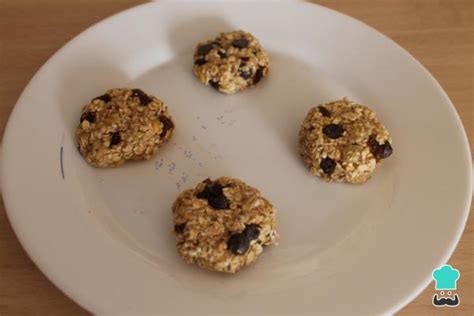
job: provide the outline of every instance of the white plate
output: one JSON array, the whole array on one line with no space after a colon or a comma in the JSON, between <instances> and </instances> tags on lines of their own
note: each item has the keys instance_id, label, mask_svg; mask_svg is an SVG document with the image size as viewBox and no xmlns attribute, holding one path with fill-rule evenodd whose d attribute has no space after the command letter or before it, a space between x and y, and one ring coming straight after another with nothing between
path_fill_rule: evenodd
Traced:
<instances>
[{"instance_id":1,"label":"white plate","mask_svg":"<svg viewBox=\"0 0 474 316\"><path fill-rule=\"evenodd\" d=\"M444 90L416 60L390 40L361 23L323 7L296 2L264 2L188 3L165 2L146 4L113 16L85 31L61 49L40 70L25 89L11 117L4 137L3 180L4 198L12 225L23 245L40 269L71 298L94 313L230 314L362 313L394 312L415 297L429 282L431 270L447 261L461 235L468 213L471 189L470 154L462 124ZM206 178L224 175L236 176L257 187L277 206L281 245L271 248L251 267L234 276L210 273L184 263L175 252L170 207L178 192ZM296 151L298 129L310 106L344 97L372 106L393 135L394 154L377 171L366 185L329 184L310 176ZM176 135L153 160L105 170L89 167L77 152L73 134L83 105L110 87L139 87L166 100L177 123ZM256 35L272 56L272 73L254 89L227 97L200 84L191 73L193 48L197 42L232 29L245 29Z\"/></svg>"}]
</instances>

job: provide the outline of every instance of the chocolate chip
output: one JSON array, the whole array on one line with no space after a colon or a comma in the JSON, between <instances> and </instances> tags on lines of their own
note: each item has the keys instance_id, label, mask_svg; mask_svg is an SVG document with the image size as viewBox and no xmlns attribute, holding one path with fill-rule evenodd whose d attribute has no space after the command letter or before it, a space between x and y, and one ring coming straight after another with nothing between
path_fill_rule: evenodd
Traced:
<instances>
[{"instance_id":1,"label":"chocolate chip","mask_svg":"<svg viewBox=\"0 0 474 316\"><path fill-rule=\"evenodd\" d=\"M243 39L237 39L233 41L232 42L232 46L243 49L243 48L247 48L249 44L249 41L247 39L241 38Z\"/></svg>"},{"instance_id":2,"label":"chocolate chip","mask_svg":"<svg viewBox=\"0 0 474 316\"><path fill-rule=\"evenodd\" d=\"M367 142L368 145L371 152L377 161L378 160L379 160L387 158L392 154L393 150L391 144L387 141L383 144L379 144L377 141L375 136L370 136Z\"/></svg>"},{"instance_id":3,"label":"chocolate chip","mask_svg":"<svg viewBox=\"0 0 474 316\"><path fill-rule=\"evenodd\" d=\"M134 97L138 97L141 105L148 105L152 100L145 92L139 89L133 89L132 92L132 96Z\"/></svg>"},{"instance_id":4,"label":"chocolate chip","mask_svg":"<svg viewBox=\"0 0 474 316\"><path fill-rule=\"evenodd\" d=\"M199 56L203 56L209 53L214 47L213 44L215 43L210 43L208 44L202 45L198 47L198 51L197 51Z\"/></svg>"},{"instance_id":5,"label":"chocolate chip","mask_svg":"<svg viewBox=\"0 0 474 316\"><path fill-rule=\"evenodd\" d=\"M89 122L90 123L94 123L96 119L95 113L91 112L92 111L88 111L86 112L85 112L81 115L80 122L81 123L85 120Z\"/></svg>"},{"instance_id":6,"label":"chocolate chip","mask_svg":"<svg viewBox=\"0 0 474 316\"><path fill-rule=\"evenodd\" d=\"M243 232L245 236L249 239L249 241L253 240L258 239L258 238L260 234L260 226L256 224L249 224L248 226L247 224Z\"/></svg>"},{"instance_id":7,"label":"chocolate chip","mask_svg":"<svg viewBox=\"0 0 474 316\"><path fill-rule=\"evenodd\" d=\"M227 242L227 248L233 253L237 255L241 255L245 253L249 248L250 245L249 241L243 233L233 233L229 238Z\"/></svg>"},{"instance_id":8,"label":"chocolate chip","mask_svg":"<svg viewBox=\"0 0 474 316\"><path fill-rule=\"evenodd\" d=\"M335 124L329 124L325 126L322 131L328 137L332 139L336 139L342 136L342 135L344 131L342 127L342 126Z\"/></svg>"},{"instance_id":9,"label":"chocolate chip","mask_svg":"<svg viewBox=\"0 0 474 316\"><path fill-rule=\"evenodd\" d=\"M164 115L160 115L158 118L159 120L162 124L163 125L162 130L160 134L160 137L162 137L170 130L174 128L174 124L172 120L168 117Z\"/></svg>"},{"instance_id":10,"label":"chocolate chip","mask_svg":"<svg viewBox=\"0 0 474 316\"><path fill-rule=\"evenodd\" d=\"M252 74L251 70L245 71L247 70L239 70L239 76L242 77L242 78L247 80L247 79L251 78Z\"/></svg>"},{"instance_id":11,"label":"chocolate chip","mask_svg":"<svg viewBox=\"0 0 474 316\"><path fill-rule=\"evenodd\" d=\"M329 175L333 173L336 167L336 162L332 159L328 157L324 158L323 158L320 163L320 167L323 171L325 174Z\"/></svg>"},{"instance_id":12,"label":"chocolate chip","mask_svg":"<svg viewBox=\"0 0 474 316\"><path fill-rule=\"evenodd\" d=\"M247 62L251 59L248 57L241 57L241 59L243 62Z\"/></svg>"},{"instance_id":13,"label":"chocolate chip","mask_svg":"<svg viewBox=\"0 0 474 316\"><path fill-rule=\"evenodd\" d=\"M110 146L113 146L119 144L121 141L121 137L119 132L115 132L113 133L112 133L110 141Z\"/></svg>"},{"instance_id":14,"label":"chocolate chip","mask_svg":"<svg viewBox=\"0 0 474 316\"><path fill-rule=\"evenodd\" d=\"M222 58L227 58L227 54L223 51L219 50L218 53L219 57Z\"/></svg>"},{"instance_id":15,"label":"chocolate chip","mask_svg":"<svg viewBox=\"0 0 474 316\"><path fill-rule=\"evenodd\" d=\"M218 81L210 80L209 83L214 89L219 90L219 83Z\"/></svg>"},{"instance_id":16,"label":"chocolate chip","mask_svg":"<svg viewBox=\"0 0 474 316\"><path fill-rule=\"evenodd\" d=\"M194 64L200 66L205 64L206 63L208 62L203 58L201 58L196 60L195 60Z\"/></svg>"},{"instance_id":17,"label":"chocolate chip","mask_svg":"<svg viewBox=\"0 0 474 316\"><path fill-rule=\"evenodd\" d=\"M196 196L200 199L207 199L210 206L216 209L228 209L230 205L229 201L223 192L223 186L216 182L209 181L211 182L206 182L206 186L203 191L199 192Z\"/></svg>"},{"instance_id":18,"label":"chocolate chip","mask_svg":"<svg viewBox=\"0 0 474 316\"><path fill-rule=\"evenodd\" d=\"M320 113L321 113L323 117L329 117L331 116L331 112L326 108L323 106L318 106L318 109Z\"/></svg>"},{"instance_id":19,"label":"chocolate chip","mask_svg":"<svg viewBox=\"0 0 474 316\"><path fill-rule=\"evenodd\" d=\"M262 78L263 76L263 72L265 68L266 67L259 67L257 70L253 79L253 84L257 84Z\"/></svg>"},{"instance_id":20,"label":"chocolate chip","mask_svg":"<svg viewBox=\"0 0 474 316\"><path fill-rule=\"evenodd\" d=\"M111 99L110 95L106 94L99 96L93 99L92 100L92 101L96 100L100 100L106 103L110 102L111 100Z\"/></svg>"},{"instance_id":21,"label":"chocolate chip","mask_svg":"<svg viewBox=\"0 0 474 316\"><path fill-rule=\"evenodd\" d=\"M181 223L183 224L178 224L174 226L174 229L176 233L183 233L186 226L186 223Z\"/></svg>"}]
</instances>

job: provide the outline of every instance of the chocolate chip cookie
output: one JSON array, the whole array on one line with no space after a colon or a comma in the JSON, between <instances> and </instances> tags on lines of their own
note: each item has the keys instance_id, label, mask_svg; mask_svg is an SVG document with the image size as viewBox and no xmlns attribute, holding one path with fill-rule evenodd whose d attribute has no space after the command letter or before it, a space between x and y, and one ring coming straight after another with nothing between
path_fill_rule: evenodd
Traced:
<instances>
[{"instance_id":1,"label":"chocolate chip cookie","mask_svg":"<svg viewBox=\"0 0 474 316\"><path fill-rule=\"evenodd\" d=\"M376 117L375 112L365 106L350 101L345 99L320 105L311 109L304 120L299 133L299 152L313 175L318 176L327 181L331 181L355 183L365 183L371 176L377 164L391 155L393 150L389 133Z\"/></svg>"},{"instance_id":2,"label":"chocolate chip cookie","mask_svg":"<svg viewBox=\"0 0 474 316\"><path fill-rule=\"evenodd\" d=\"M151 158L158 150L161 145L170 139L175 126L171 117L168 113L167 107L161 100L138 89L111 89L104 94L95 98L83 108L79 126L76 131L79 151L88 163L96 167L113 167L118 166L129 160L146 160Z\"/></svg>"},{"instance_id":3,"label":"chocolate chip cookie","mask_svg":"<svg viewBox=\"0 0 474 316\"><path fill-rule=\"evenodd\" d=\"M222 33L213 40L209 40L198 45L194 54L194 66L193 71L197 78L203 83L212 87L217 90L226 94L232 94L257 84L261 79L267 75L269 68L269 58L266 52L261 46L258 41L252 34L242 31L232 31L234 32Z\"/></svg>"},{"instance_id":4,"label":"chocolate chip cookie","mask_svg":"<svg viewBox=\"0 0 474 316\"><path fill-rule=\"evenodd\" d=\"M239 180L227 177L222 177L213 181L208 179L200 183L193 189L186 190L179 195L172 207L177 246L178 252L187 263L195 263L203 268L220 272L235 273L243 267L253 263L262 252L264 246L276 244L278 237L276 230L276 210L268 200L261 196L260 192L256 189Z\"/></svg>"}]
</instances>

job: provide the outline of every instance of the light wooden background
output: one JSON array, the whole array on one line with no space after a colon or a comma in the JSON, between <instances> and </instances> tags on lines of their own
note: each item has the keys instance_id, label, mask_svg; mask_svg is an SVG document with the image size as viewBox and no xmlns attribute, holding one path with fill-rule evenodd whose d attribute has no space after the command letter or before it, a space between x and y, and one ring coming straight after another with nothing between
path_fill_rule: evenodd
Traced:
<instances>
[{"instance_id":1,"label":"light wooden background","mask_svg":"<svg viewBox=\"0 0 474 316\"><path fill-rule=\"evenodd\" d=\"M473 79L474 75L473 51L474 33L474 0L319 0L312 1L342 12L361 20L390 37L410 52L428 68L448 93L461 117L473 149L474 129ZM10 112L22 90L35 72L52 54L70 39L94 23L112 14L142 2L134 0L0 0L0 130L2 134ZM9 224L2 203L0 207L0 315L87 315L88 313L68 298L45 278L28 257L17 240ZM402 310L401 314L474 314L474 216L470 216L466 229L450 263L461 271L458 292L461 298L461 307L454 309L436 309L431 306L433 283L415 300Z\"/></svg>"}]
</instances>

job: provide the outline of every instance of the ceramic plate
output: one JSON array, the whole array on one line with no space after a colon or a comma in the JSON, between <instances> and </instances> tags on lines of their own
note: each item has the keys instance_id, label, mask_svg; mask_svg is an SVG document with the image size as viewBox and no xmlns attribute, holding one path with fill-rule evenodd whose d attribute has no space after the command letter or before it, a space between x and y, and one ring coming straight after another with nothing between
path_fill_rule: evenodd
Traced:
<instances>
[{"instance_id":1,"label":"ceramic plate","mask_svg":"<svg viewBox=\"0 0 474 316\"><path fill-rule=\"evenodd\" d=\"M468 213L471 194L470 155L466 136L456 111L440 85L415 59L389 39L354 19L312 4L296 2L161 2L138 6L100 22L70 41L41 68L22 93L9 121L3 141L3 192L9 218L23 246L40 269L67 295L94 314L234 314L375 313L394 312L414 298L429 283L432 269L447 261L460 238ZM255 264L235 275L214 274L184 263L176 253L170 207L179 192L204 179L223 175L237 177L260 189L277 207L281 240L278 247L270 247ZM371 106L392 133L394 151L366 185L329 184L309 175L297 152L298 129L310 106L344 97ZM88 166L77 151L74 134L83 104L111 87L138 87L166 100L178 126L172 139L151 161L130 163L116 169L96 169ZM192 55L196 43L235 28L251 31L269 51L272 62L270 75L253 89L229 97L199 83L192 74Z\"/></svg>"}]
</instances>

